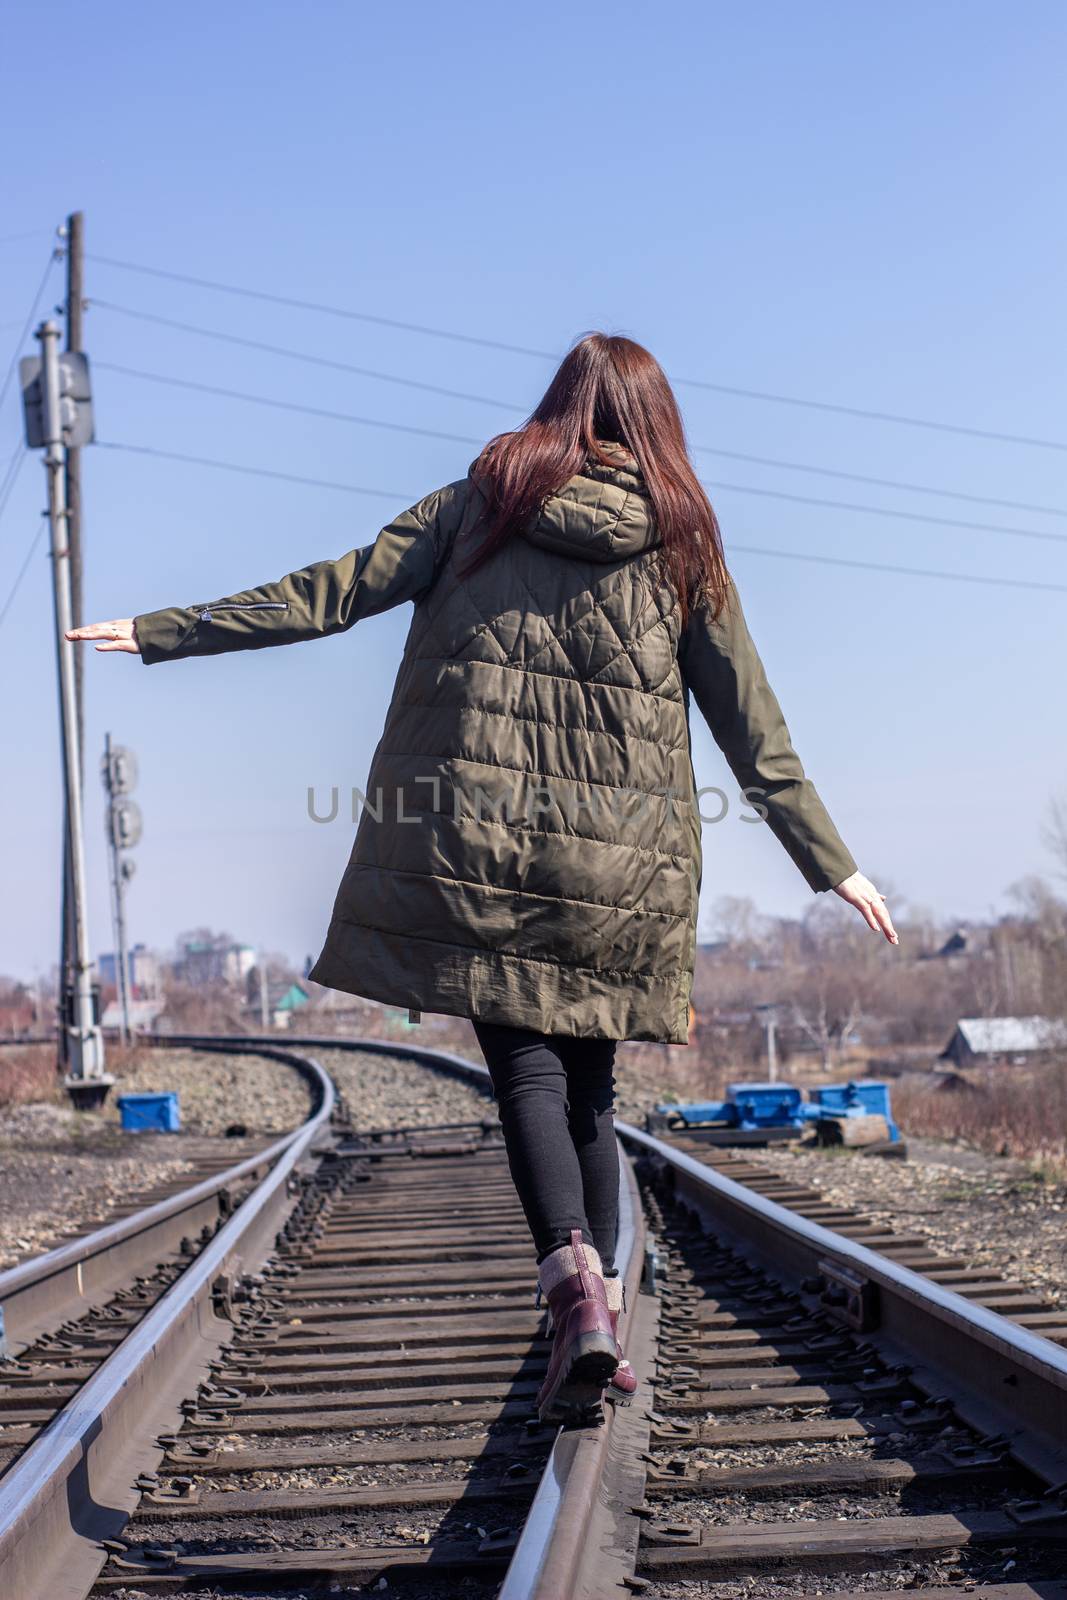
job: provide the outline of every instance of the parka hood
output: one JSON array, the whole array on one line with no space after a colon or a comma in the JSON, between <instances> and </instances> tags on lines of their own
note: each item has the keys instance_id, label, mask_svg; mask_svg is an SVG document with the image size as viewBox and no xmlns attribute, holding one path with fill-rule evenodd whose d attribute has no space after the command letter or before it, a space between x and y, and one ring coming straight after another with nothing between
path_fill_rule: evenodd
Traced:
<instances>
[{"instance_id":1,"label":"parka hood","mask_svg":"<svg viewBox=\"0 0 1067 1600\"><path fill-rule=\"evenodd\" d=\"M548 497L540 511L522 532L522 537L535 545L578 559L609 563L623 560L659 546L660 540L655 528L652 507L641 471L634 456L621 444L601 440L601 448L612 464L608 465L594 457L588 457L582 469L555 494Z\"/></svg>"}]
</instances>

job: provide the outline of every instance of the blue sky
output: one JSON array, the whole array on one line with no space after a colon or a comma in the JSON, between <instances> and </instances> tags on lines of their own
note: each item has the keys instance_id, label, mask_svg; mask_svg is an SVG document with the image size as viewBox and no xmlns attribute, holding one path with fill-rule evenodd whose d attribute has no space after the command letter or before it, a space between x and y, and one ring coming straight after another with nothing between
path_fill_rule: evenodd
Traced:
<instances>
[{"instance_id":1,"label":"blue sky","mask_svg":"<svg viewBox=\"0 0 1067 1600\"><path fill-rule=\"evenodd\" d=\"M85 210L98 437L382 491L358 495L94 447L84 458L88 620L220 596L366 543L397 510L464 472L477 446L286 411L127 376L109 364L480 441L521 419L537 400L554 362L150 278L106 263L101 256L560 354L581 331L602 326L648 343L676 381L700 472L710 483L750 622L802 757L862 867L902 898L948 916L986 913L1020 877L1049 868L1040 832L1049 797L1067 787L1062 701L1067 593L909 577L745 553L744 546L1067 587L1067 454L714 392L680 381L692 379L1013 435L1064 441L1063 9L1051 3L903 5L543 4L533 10L476 4L207 6L8 6L0 71L0 125L9 158L0 241L0 356L5 367L43 270L54 226L72 208ZM179 930L206 922L301 959L320 948L353 827L307 821L306 788L363 784L409 621L406 608L323 644L145 669L134 657L87 658L89 860L94 948L111 947L97 762L106 730L139 753L145 832L129 902L133 937L166 946ZM55 960L59 777L48 563L40 543L0 632L5 702L0 971L30 976ZM705 830L704 898L749 893L768 912L801 912L813 897L769 833L729 820ZM27 459L0 523L0 607L23 562L43 504L43 471ZM482 397L459 400L134 319L131 309ZM1050 509L1000 507L798 471L803 465ZM732 787L704 729L694 736L698 781ZM0 412L0 476L20 439L13 395ZM939 525L930 516L1053 534L1040 539ZM812 505L783 494L909 513L918 520ZM793 467L733 460L712 450L769 458Z\"/></svg>"}]
</instances>

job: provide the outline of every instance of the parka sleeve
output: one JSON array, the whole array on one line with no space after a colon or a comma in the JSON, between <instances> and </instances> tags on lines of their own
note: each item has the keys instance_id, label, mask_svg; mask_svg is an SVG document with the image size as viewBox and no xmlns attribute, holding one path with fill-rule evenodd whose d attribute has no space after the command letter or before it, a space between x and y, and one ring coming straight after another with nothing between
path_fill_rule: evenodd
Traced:
<instances>
[{"instance_id":1,"label":"parka sleeve","mask_svg":"<svg viewBox=\"0 0 1067 1600\"><path fill-rule=\"evenodd\" d=\"M384 527L373 541L336 559L316 562L275 581L221 599L144 613L135 617L135 634L143 664L287 644L327 637L346 630L360 620L422 596L432 587L461 516L466 480L436 490Z\"/></svg>"},{"instance_id":2,"label":"parka sleeve","mask_svg":"<svg viewBox=\"0 0 1067 1600\"><path fill-rule=\"evenodd\" d=\"M742 790L748 791L749 802L764 808L767 823L815 892L832 889L858 869L794 750L784 717L748 628L736 589L731 584L726 604L717 618L705 596L693 605L679 647L679 664L685 681Z\"/></svg>"}]
</instances>

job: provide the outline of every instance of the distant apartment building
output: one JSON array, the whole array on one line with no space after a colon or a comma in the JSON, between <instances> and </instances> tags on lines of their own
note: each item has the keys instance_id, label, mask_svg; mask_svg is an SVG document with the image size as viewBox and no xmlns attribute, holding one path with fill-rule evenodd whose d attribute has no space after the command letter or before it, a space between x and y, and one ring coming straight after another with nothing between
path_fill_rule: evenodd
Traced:
<instances>
[{"instance_id":1,"label":"distant apartment building","mask_svg":"<svg viewBox=\"0 0 1067 1600\"><path fill-rule=\"evenodd\" d=\"M153 998L160 993L161 968L158 956L141 942L128 949L128 973L133 997L139 999ZM118 958L116 952L105 952L100 955L97 962L99 979L102 988L118 988Z\"/></svg>"},{"instance_id":2,"label":"distant apartment building","mask_svg":"<svg viewBox=\"0 0 1067 1600\"><path fill-rule=\"evenodd\" d=\"M181 982L197 987L222 983L235 985L243 982L256 965L256 951L252 946L218 937L199 940L189 940L181 944L172 968L174 977Z\"/></svg>"}]
</instances>

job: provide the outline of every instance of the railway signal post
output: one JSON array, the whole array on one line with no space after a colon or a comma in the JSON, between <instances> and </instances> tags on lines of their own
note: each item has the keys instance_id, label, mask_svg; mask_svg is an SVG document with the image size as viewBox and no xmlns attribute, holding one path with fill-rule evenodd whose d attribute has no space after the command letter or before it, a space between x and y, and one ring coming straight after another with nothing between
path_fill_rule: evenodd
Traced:
<instances>
[{"instance_id":1,"label":"railway signal post","mask_svg":"<svg viewBox=\"0 0 1067 1600\"><path fill-rule=\"evenodd\" d=\"M135 861L125 853L140 841L142 827L140 807L129 796L137 782L137 762L131 750L111 743L111 734L106 734L102 771L103 783L108 796L106 820L112 899L112 914L115 939L116 990L120 1009L120 1042L126 1046L130 1037L130 991L131 985L125 911L125 888L135 869Z\"/></svg>"}]
</instances>

